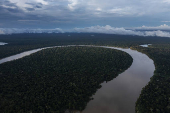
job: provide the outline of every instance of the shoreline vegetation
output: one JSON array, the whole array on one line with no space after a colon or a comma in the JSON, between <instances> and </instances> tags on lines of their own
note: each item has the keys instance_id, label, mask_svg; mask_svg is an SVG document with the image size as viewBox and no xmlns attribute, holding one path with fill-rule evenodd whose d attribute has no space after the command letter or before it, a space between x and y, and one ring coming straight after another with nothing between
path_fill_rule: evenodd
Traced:
<instances>
[{"instance_id":1,"label":"shoreline vegetation","mask_svg":"<svg viewBox=\"0 0 170 113\"><path fill-rule=\"evenodd\" d=\"M64 47L62 48L54 48L42 50L38 52L17 60L5 63L0 65L1 80L0 81L0 87L3 92L0 95L1 100L0 101L0 111L4 112L56 112L61 113L68 109L73 110L77 110L81 111L85 108L87 103L92 99L92 95L96 92L98 88L101 88L101 83L106 82L111 80L117 76L129 67L131 66L133 60L130 55L122 51L97 47Z\"/></svg>"},{"instance_id":2,"label":"shoreline vegetation","mask_svg":"<svg viewBox=\"0 0 170 113\"><path fill-rule=\"evenodd\" d=\"M153 60L156 67L156 69L153 76L147 86L144 87L139 98L136 103L136 113L169 113L170 105L170 88L169 90L170 84L170 63L170 38L160 37L144 37L138 36L120 35L98 34L93 34L95 36L91 37L92 34L85 33L76 34L72 33L68 38L68 34L19 34L4 36L0 36L0 41L8 43L7 45L0 46L0 59L6 57L19 53L29 50L30 50L43 47L61 45L93 45L110 46L126 48L130 48L136 50L143 53L147 55ZM153 44L148 47L149 48L143 47L138 46L144 44Z\"/></svg>"},{"instance_id":3,"label":"shoreline vegetation","mask_svg":"<svg viewBox=\"0 0 170 113\"><path fill-rule=\"evenodd\" d=\"M134 47L130 48L133 49L143 53L147 55L152 59L153 59L155 66L156 70L155 68L154 74L151 78L149 83L143 88L139 97L136 103L136 113L169 113L170 111L170 72L170 45L169 48L162 48L160 46L159 50L158 48L151 47L153 48L144 48L137 46L138 47ZM168 47L168 45L166 46Z\"/></svg>"},{"instance_id":4,"label":"shoreline vegetation","mask_svg":"<svg viewBox=\"0 0 170 113\"><path fill-rule=\"evenodd\" d=\"M94 35L92 38L91 33L62 33L54 34L56 33L48 34L43 33L41 34L33 34L27 33L29 34L22 34L4 35L0 35L0 41L2 42L9 43L6 45L0 46L0 59L17 54L27 51L39 48L55 46L70 45L90 45L107 46L111 46L125 48L129 48L133 46L136 46L149 43L152 43L153 45L166 44L170 42L170 38L150 37L135 36L125 35L121 35L101 34L92 34Z\"/></svg>"}]
</instances>

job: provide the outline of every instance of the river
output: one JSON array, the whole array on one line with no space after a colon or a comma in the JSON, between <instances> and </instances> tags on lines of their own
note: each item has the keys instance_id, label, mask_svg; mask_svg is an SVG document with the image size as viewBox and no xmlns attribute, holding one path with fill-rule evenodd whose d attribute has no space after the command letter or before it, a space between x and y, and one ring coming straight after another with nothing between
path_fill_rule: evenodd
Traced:
<instances>
[{"instance_id":1,"label":"river","mask_svg":"<svg viewBox=\"0 0 170 113\"><path fill-rule=\"evenodd\" d=\"M154 72L155 68L153 61L146 55L141 53L134 50L128 49L124 49L112 47L104 47L106 48L117 49L126 52L132 56L133 60L131 67L124 72L118 75L118 77L107 83L105 82L101 84L102 86L102 88L98 90L94 96L93 95L94 100L90 101L87 106L85 110L81 113L135 113L135 103L137 100L143 87L146 86L152 76Z\"/></svg>"},{"instance_id":2,"label":"river","mask_svg":"<svg viewBox=\"0 0 170 113\"><path fill-rule=\"evenodd\" d=\"M111 81L102 83L102 88L99 89L93 97L95 99L88 103L86 109L81 113L135 113L135 103L137 100L143 87L146 86L154 72L155 68L153 61L146 55L136 51L135 50L118 48L113 47L101 46L92 46L95 47L100 47L113 49L117 49L125 52L132 56L133 60L133 62L129 69L120 74L116 78ZM36 52L47 48L40 48L38 49L37 49L25 52L9 57L0 60L0 64L9 61L16 59L18 59ZM53 46L56 47L69 47L67 46ZM71 46L76 46L74 45L68 45ZM51 47L46 47L49 48L53 48ZM85 45L81 45L79 46L83 46Z\"/></svg>"},{"instance_id":3,"label":"river","mask_svg":"<svg viewBox=\"0 0 170 113\"><path fill-rule=\"evenodd\" d=\"M0 45L4 45L9 43L0 42Z\"/></svg>"},{"instance_id":4,"label":"river","mask_svg":"<svg viewBox=\"0 0 170 113\"><path fill-rule=\"evenodd\" d=\"M144 47L148 47L153 44L144 44L139 46Z\"/></svg>"}]
</instances>

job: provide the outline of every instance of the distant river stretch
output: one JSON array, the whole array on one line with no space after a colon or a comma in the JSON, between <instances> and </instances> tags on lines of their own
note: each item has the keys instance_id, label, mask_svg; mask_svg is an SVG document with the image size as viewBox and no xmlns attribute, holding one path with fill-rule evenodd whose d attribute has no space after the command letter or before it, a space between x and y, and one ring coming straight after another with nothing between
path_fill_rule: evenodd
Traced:
<instances>
[{"instance_id":1,"label":"distant river stretch","mask_svg":"<svg viewBox=\"0 0 170 113\"><path fill-rule=\"evenodd\" d=\"M0 42L0 45L4 45L8 43Z\"/></svg>"},{"instance_id":2,"label":"distant river stretch","mask_svg":"<svg viewBox=\"0 0 170 113\"><path fill-rule=\"evenodd\" d=\"M153 61L146 55L136 51L135 50L118 48L113 47L101 46L90 46L93 47L101 47L111 49L117 49L125 52L132 56L133 60L131 67L124 72L118 75L119 76L107 83L102 83L102 88L99 89L93 97L95 99L88 103L86 109L81 113L135 113L135 103L137 100L143 87L149 82L150 78L153 74L155 67ZM0 64L5 62L15 60L13 59L18 59L44 49L49 48L54 48L52 47L48 47L44 48L41 48L25 52L5 58L0 60ZM61 47L76 46L74 45L70 45L66 46L53 46L56 47ZM78 45L81 46L87 46L85 45Z\"/></svg>"}]
</instances>

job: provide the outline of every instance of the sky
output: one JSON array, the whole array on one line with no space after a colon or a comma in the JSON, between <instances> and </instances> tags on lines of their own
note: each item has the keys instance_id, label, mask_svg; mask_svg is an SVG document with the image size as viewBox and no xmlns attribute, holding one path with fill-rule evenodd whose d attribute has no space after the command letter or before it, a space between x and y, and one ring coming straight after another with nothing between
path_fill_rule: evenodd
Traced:
<instances>
[{"instance_id":1,"label":"sky","mask_svg":"<svg viewBox=\"0 0 170 113\"><path fill-rule=\"evenodd\" d=\"M157 30L161 30L157 28L170 28L170 0L112 0L0 0L0 32L1 34L5 31L1 29L7 29L9 33L11 29L20 29L19 33L23 29L47 29L60 30L58 31L71 29L75 31L90 28L101 28L105 27L108 28L108 26L115 28L130 29L149 29L154 28Z\"/></svg>"}]
</instances>

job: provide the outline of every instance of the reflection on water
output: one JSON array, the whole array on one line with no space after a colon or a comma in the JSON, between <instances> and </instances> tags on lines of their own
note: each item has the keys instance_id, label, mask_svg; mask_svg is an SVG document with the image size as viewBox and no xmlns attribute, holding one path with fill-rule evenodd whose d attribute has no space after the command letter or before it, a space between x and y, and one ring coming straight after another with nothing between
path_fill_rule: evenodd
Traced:
<instances>
[{"instance_id":1,"label":"reflection on water","mask_svg":"<svg viewBox=\"0 0 170 113\"><path fill-rule=\"evenodd\" d=\"M141 53L130 49L124 49L111 47L99 46L101 47L115 49L121 50L126 52L132 56L133 60L131 67L121 74L118 77L107 83L102 83L102 88L99 89L93 97L95 99L88 103L86 109L81 113L135 113L135 103L140 94L141 91L144 86L149 82L150 78L153 74L155 67L152 60L144 54ZM18 59L36 52L46 48L39 48L41 49L37 49L25 52L6 58L0 60L0 64L9 61L16 59ZM74 45L70 45L66 46L53 46L56 47L61 47L76 46ZM48 48L54 48L52 47L45 47ZM73 111L74 112L78 113L79 112ZM81 45L79 46L83 46L85 45ZM96 47L98 46L94 46L92 47Z\"/></svg>"},{"instance_id":2,"label":"reflection on water","mask_svg":"<svg viewBox=\"0 0 170 113\"><path fill-rule=\"evenodd\" d=\"M107 83L102 83L102 88L98 90L94 96L93 95L94 100L90 101L87 106L85 110L81 113L135 113L135 103L137 100L143 87L149 82L151 76L152 76L155 69L155 67L152 60L146 56L146 55L130 49L125 49L115 48L126 52L132 56L133 60L131 67L121 74L118 77ZM106 47L109 48L114 48L112 47Z\"/></svg>"},{"instance_id":3,"label":"reflection on water","mask_svg":"<svg viewBox=\"0 0 170 113\"><path fill-rule=\"evenodd\" d=\"M0 42L0 45L4 45L9 43Z\"/></svg>"},{"instance_id":4,"label":"reflection on water","mask_svg":"<svg viewBox=\"0 0 170 113\"><path fill-rule=\"evenodd\" d=\"M35 49L37 50L33 50L25 52L15 55L5 58L4 58L0 60L0 64L10 61L21 58L25 56L27 56L38 51L43 50L41 49Z\"/></svg>"},{"instance_id":5,"label":"reflection on water","mask_svg":"<svg viewBox=\"0 0 170 113\"><path fill-rule=\"evenodd\" d=\"M31 54L39 51L43 49L51 48L56 47L62 47L60 46L55 46L51 47L48 47L36 49L28 51L18 54L8 57L4 58L0 60L0 64L10 61L22 58L23 57L27 56ZM65 47L64 45L63 47Z\"/></svg>"},{"instance_id":6,"label":"reflection on water","mask_svg":"<svg viewBox=\"0 0 170 113\"><path fill-rule=\"evenodd\" d=\"M153 45L151 44L146 44L142 45L139 45L143 47L148 47L149 45Z\"/></svg>"}]
</instances>

